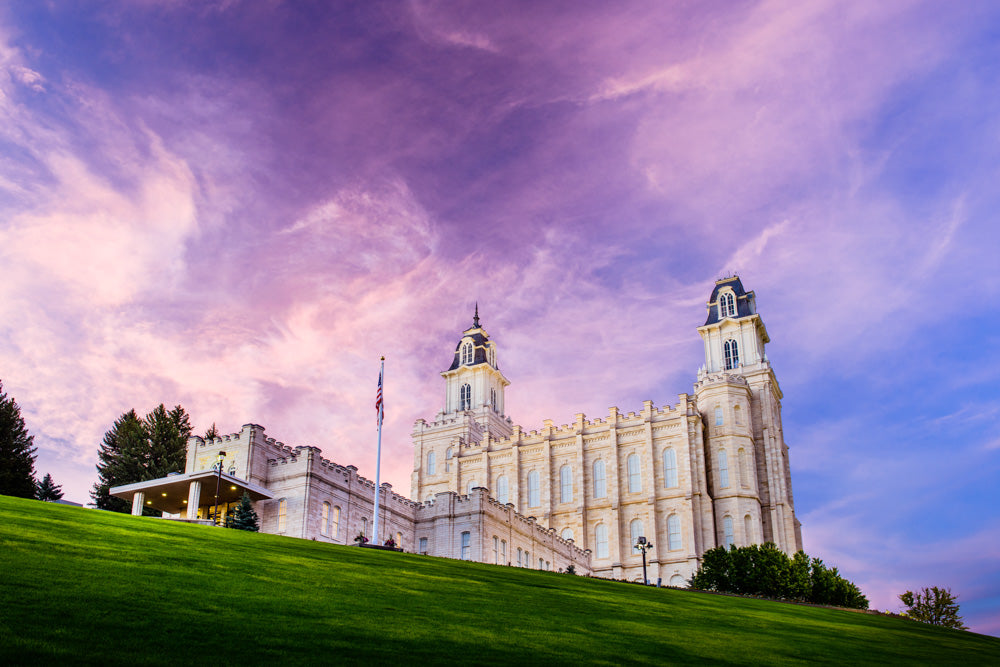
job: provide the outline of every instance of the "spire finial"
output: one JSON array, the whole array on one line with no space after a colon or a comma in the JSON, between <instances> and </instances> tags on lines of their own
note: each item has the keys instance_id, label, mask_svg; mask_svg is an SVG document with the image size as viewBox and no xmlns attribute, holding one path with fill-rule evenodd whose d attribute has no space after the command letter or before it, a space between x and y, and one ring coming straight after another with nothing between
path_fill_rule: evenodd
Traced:
<instances>
[{"instance_id":1,"label":"spire finial","mask_svg":"<svg viewBox=\"0 0 1000 667\"><path fill-rule=\"evenodd\" d=\"M475 307L475 311L473 325L474 327L479 328L480 326L478 311L478 302L476 302Z\"/></svg>"}]
</instances>

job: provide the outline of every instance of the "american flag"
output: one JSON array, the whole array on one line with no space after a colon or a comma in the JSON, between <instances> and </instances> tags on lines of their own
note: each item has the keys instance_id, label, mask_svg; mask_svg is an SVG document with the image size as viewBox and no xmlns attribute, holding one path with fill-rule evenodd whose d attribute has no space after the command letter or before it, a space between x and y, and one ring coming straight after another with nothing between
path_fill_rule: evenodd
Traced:
<instances>
[{"instance_id":1,"label":"american flag","mask_svg":"<svg viewBox=\"0 0 1000 667\"><path fill-rule=\"evenodd\" d=\"M383 399L382 378L382 372L380 372L377 389L375 405L376 411L378 415L379 420L381 421L382 417Z\"/></svg>"}]
</instances>

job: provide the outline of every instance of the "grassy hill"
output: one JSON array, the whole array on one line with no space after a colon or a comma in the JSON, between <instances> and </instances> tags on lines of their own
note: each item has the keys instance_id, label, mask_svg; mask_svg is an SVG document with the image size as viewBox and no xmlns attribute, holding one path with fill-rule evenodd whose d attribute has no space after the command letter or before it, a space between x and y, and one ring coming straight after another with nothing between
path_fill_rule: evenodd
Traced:
<instances>
[{"instance_id":1,"label":"grassy hill","mask_svg":"<svg viewBox=\"0 0 1000 667\"><path fill-rule=\"evenodd\" d=\"M935 663L1000 664L1000 639L934 627L888 617L623 584L581 577L363 549L101 512L0 496L0 664L100 664L104 665L265 664L282 665L327 662L524 664L811 663Z\"/></svg>"}]
</instances>

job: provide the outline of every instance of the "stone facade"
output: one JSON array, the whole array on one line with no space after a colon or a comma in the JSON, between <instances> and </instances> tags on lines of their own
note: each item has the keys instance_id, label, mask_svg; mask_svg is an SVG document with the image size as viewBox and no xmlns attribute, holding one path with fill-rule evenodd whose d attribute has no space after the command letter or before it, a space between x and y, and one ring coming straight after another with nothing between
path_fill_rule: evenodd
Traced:
<instances>
[{"instance_id":1,"label":"stone facade","mask_svg":"<svg viewBox=\"0 0 1000 667\"><path fill-rule=\"evenodd\" d=\"M705 364L698 373L693 395L681 394L676 405L657 407L647 400L640 411L624 413L614 406L604 418L590 420L578 413L571 424L558 426L548 419L540 429L525 431L503 414L504 392L509 382L498 369L496 344L476 319L459 341L451 368L441 374L446 380L446 407L431 421L417 420L413 432L414 464L410 495L424 500L485 485L489 495L593 554L592 569L597 576L641 579L642 555L633 546L640 534L655 544L648 557L649 578L680 586L696 571L703 552L718 545L772 541L789 554L802 548L800 526L795 517L788 454L781 426L780 403L782 394L763 347L769 339L756 309L754 293L745 291L737 276L718 281L707 304L708 319L698 330L705 345Z\"/></svg>"}]
</instances>

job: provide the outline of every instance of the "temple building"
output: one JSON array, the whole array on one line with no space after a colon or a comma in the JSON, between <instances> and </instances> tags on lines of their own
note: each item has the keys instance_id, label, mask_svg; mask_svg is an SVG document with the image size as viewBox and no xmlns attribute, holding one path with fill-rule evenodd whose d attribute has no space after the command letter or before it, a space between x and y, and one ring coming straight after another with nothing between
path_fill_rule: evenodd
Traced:
<instances>
[{"instance_id":1,"label":"temple building","mask_svg":"<svg viewBox=\"0 0 1000 667\"><path fill-rule=\"evenodd\" d=\"M515 424L505 412L505 392L511 383L500 370L498 349L475 313L472 324L461 335L444 378L444 407L431 421L417 420L412 434L414 458L410 499L381 484L379 536L371 535L375 487L355 466L333 463L312 446L290 447L266 435L262 426L246 423L240 432L210 439L190 437L185 471L164 478L111 488L111 494L132 501L134 515L149 506L179 520L219 524L246 492L254 502L264 532L349 545L363 538L381 543L390 538L406 552L539 569L563 570L621 579L642 579L642 554L635 546L641 536L654 545L647 555L649 580L681 587L694 574L705 551L720 545L743 545L772 541L789 555L802 548L800 525L795 516L788 453L781 425L781 390L764 348L770 341L754 299L735 275L716 282L707 304L707 320L698 330L704 344L705 362L697 373L692 394L680 393L678 403L657 407L651 400L627 414L612 406L605 417L590 419L578 413L571 423L557 426L550 419L530 432Z\"/></svg>"}]
</instances>

